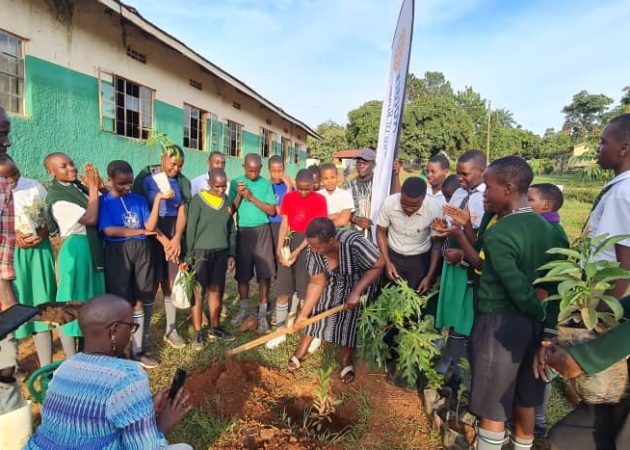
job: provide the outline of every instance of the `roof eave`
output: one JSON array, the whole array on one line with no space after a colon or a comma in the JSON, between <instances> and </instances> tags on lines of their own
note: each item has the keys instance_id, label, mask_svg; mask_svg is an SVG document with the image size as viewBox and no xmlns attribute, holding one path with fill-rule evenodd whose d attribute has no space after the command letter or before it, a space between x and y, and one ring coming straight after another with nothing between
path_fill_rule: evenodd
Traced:
<instances>
[{"instance_id":1,"label":"roof eave","mask_svg":"<svg viewBox=\"0 0 630 450\"><path fill-rule=\"evenodd\" d=\"M129 21L176 51L203 67L217 77L231 85L242 93L258 102L286 120L303 129L307 134L316 139L320 140L323 138L307 125L268 100L244 83L214 64L173 36L169 34L141 16L136 9L125 4L118 0L98 0L98 2L111 9L116 12Z\"/></svg>"}]
</instances>

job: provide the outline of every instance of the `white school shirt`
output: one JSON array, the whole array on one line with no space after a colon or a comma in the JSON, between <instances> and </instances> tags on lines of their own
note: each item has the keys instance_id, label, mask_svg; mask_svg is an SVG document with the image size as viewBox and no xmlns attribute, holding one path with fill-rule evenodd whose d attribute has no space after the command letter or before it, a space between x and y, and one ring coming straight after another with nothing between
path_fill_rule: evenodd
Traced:
<instances>
[{"instance_id":1,"label":"white school shirt","mask_svg":"<svg viewBox=\"0 0 630 450\"><path fill-rule=\"evenodd\" d=\"M387 228L388 238L388 246L395 252L406 256L423 254L427 252L431 249L431 241L432 231L431 226L434 219L442 217L441 208L434 202L424 200L420 209L410 216L403 211L400 201L401 193L388 196L384 201L379 212L377 224L378 226Z\"/></svg>"},{"instance_id":2,"label":"white school shirt","mask_svg":"<svg viewBox=\"0 0 630 450\"><path fill-rule=\"evenodd\" d=\"M74 234L81 235L85 235L87 234L85 225L78 223L82 216L86 213L86 209L74 203L66 201L58 201L53 204L51 209L52 215L59 228L59 233L60 237L64 238Z\"/></svg>"},{"instance_id":3,"label":"white school shirt","mask_svg":"<svg viewBox=\"0 0 630 450\"><path fill-rule=\"evenodd\" d=\"M486 189L485 183L482 183L473 189L468 202L468 208L470 212L473 228L478 229L484 214L483 195ZM460 187L454 193L449 204L459 209L463 201L469 193L467 189Z\"/></svg>"},{"instance_id":4,"label":"white school shirt","mask_svg":"<svg viewBox=\"0 0 630 450\"><path fill-rule=\"evenodd\" d=\"M15 216L20 215L25 207L31 206L35 200L39 200L44 201L47 193L44 187L37 181L33 179L27 178L21 176L18 181L16 187L12 190Z\"/></svg>"},{"instance_id":5,"label":"white school shirt","mask_svg":"<svg viewBox=\"0 0 630 450\"><path fill-rule=\"evenodd\" d=\"M208 183L209 176L208 172L203 174L196 177L191 180L191 197L197 194L203 190L207 190L209 188ZM230 184L229 180L227 182L226 189L226 193L229 192Z\"/></svg>"},{"instance_id":6,"label":"white school shirt","mask_svg":"<svg viewBox=\"0 0 630 450\"><path fill-rule=\"evenodd\" d=\"M429 200L434 203L440 206L440 207L444 206L447 202L442 190L439 190L437 193L433 194L433 190L431 186L432 185L427 184L427 189L425 199Z\"/></svg>"},{"instance_id":7,"label":"white school shirt","mask_svg":"<svg viewBox=\"0 0 630 450\"><path fill-rule=\"evenodd\" d=\"M590 216L589 220L590 236L594 237L606 234L610 237L614 236L630 234L630 169L618 175L609 182L604 189L609 188L595 208ZM613 245L595 257L595 260L610 261L617 261L615 248ZM622 241L617 244L626 247L630 247L630 238Z\"/></svg>"},{"instance_id":8,"label":"white school shirt","mask_svg":"<svg viewBox=\"0 0 630 450\"><path fill-rule=\"evenodd\" d=\"M350 191L337 187L331 195L325 188L318 191L319 194L326 198L328 215L340 213L344 210L354 211L355 207L353 198Z\"/></svg>"}]
</instances>

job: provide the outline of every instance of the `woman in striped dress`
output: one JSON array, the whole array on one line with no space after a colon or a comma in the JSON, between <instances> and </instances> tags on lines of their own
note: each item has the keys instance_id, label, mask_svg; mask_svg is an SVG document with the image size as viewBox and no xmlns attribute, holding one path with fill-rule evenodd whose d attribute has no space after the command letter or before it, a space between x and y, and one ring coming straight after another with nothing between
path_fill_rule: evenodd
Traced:
<instances>
[{"instance_id":1,"label":"woman in striped dress","mask_svg":"<svg viewBox=\"0 0 630 450\"><path fill-rule=\"evenodd\" d=\"M288 368L291 372L299 369L301 362L306 356L312 339L317 338L341 346L342 382L349 385L354 379L353 355L356 344L356 329L361 295L374 296L379 278L384 267L384 261L375 245L356 231L337 231L333 222L327 218L316 218L309 224L306 233L309 246L306 261L309 280L304 306L294 325L296 327L310 316L318 314L344 303L347 309L306 327L295 353L289 362Z\"/></svg>"}]
</instances>

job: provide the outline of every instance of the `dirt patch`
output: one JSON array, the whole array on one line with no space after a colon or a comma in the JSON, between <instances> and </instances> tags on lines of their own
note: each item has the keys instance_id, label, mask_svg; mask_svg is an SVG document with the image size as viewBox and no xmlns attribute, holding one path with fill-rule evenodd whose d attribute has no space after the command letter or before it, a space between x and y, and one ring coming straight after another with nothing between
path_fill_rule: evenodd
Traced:
<instances>
[{"instance_id":1,"label":"dirt patch","mask_svg":"<svg viewBox=\"0 0 630 450\"><path fill-rule=\"evenodd\" d=\"M186 385L195 406L226 419L236 420L237 424L231 433L226 433L212 445L212 449L284 449L295 450L327 448L342 449L342 445L333 446L316 440L317 434L308 435L301 429L306 411L311 407L313 400L313 391L318 382L316 376L300 378L282 371L267 368L254 361L241 361L230 359L210 368L192 374L188 379ZM417 394L401 390L386 383L385 378L381 373L374 373L358 365L356 382L349 386L343 385L339 379L338 373L333 374L332 392L335 398L344 400L336 409L329 422L323 424L323 431L331 434L355 431L360 427L363 431L355 434L352 448L389 448L434 449L441 448L438 437L430 437L430 429L428 421L421 410L421 403ZM369 406L364 404L360 392L368 399Z\"/></svg>"},{"instance_id":2,"label":"dirt patch","mask_svg":"<svg viewBox=\"0 0 630 450\"><path fill-rule=\"evenodd\" d=\"M334 412L330 415L328 420L321 421L321 430L325 432L336 433L342 433L347 431L357 423L357 417L356 410L353 405L347 403L339 405ZM302 396L295 398L284 398L281 403L285 413L290 419L293 424L302 425L305 421L305 417L308 421L309 412L313 411L313 398Z\"/></svg>"}]
</instances>

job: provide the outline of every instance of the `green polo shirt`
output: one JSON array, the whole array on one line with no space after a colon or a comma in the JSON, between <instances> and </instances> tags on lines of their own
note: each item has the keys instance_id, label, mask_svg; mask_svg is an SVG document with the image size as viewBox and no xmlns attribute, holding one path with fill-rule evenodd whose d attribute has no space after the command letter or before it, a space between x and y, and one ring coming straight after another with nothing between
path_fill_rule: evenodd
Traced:
<instances>
[{"instance_id":1,"label":"green polo shirt","mask_svg":"<svg viewBox=\"0 0 630 450\"><path fill-rule=\"evenodd\" d=\"M276 204L276 199L271 182L260 176L255 180L250 180L243 176L239 176L231 181L230 185L229 196L230 203L233 203L237 193L238 182L244 182L254 197L263 203ZM242 198L237 211L238 215L238 226L244 228L261 226L269 223L269 218L266 213L261 210L247 199Z\"/></svg>"},{"instance_id":2,"label":"green polo shirt","mask_svg":"<svg viewBox=\"0 0 630 450\"><path fill-rule=\"evenodd\" d=\"M500 220L481 235L480 242L485 255L478 293L478 307L481 312L496 312L512 310L518 310L534 320L542 321L546 315L536 297L533 281L541 275L537 269L550 260L551 256L546 253L547 250L557 245L555 235L550 226L544 219L534 212L510 214Z\"/></svg>"}]
</instances>

